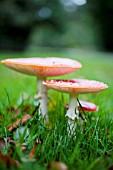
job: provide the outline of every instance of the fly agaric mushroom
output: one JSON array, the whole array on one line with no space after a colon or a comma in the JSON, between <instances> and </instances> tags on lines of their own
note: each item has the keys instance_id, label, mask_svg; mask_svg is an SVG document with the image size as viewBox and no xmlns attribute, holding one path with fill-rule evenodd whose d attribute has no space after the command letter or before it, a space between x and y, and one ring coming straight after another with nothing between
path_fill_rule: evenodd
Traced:
<instances>
[{"instance_id":1,"label":"fly agaric mushroom","mask_svg":"<svg viewBox=\"0 0 113 170\"><path fill-rule=\"evenodd\" d=\"M98 111L98 106L97 106L93 103L85 101L80 100L80 102L78 99L78 108L80 115L82 118L83 119L85 120L85 116L84 113L87 112L93 112ZM69 109L69 104L66 104L65 109L69 110L67 109ZM83 115L82 113L83 111Z\"/></svg>"},{"instance_id":2,"label":"fly agaric mushroom","mask_svg":"<svg viewBox=\"0 0 113 170\"><path fill-rule=\"evenodd\" d=\"M61 92L68 93L69 93L70 97L69 108L67 111L66 116L68 117L68 121L69 129L68 128L69 133L73 134L74 130L75 130L77 125L75 121L77 119L79 119L79 115L78 104L77 99L79 94L93 93L102 91L103 90L107 88L108 86L102 82L99 82L94 80L78 79L75 79L71 80L47 80L43 82L43 84L50 88L54 89Z\"/></svg>"},{"instance_id":3,"label":"fly agaric mushroom","mask_svg":"<svg viewBox=\"0 0 113 170\"><path fill-rule=\"evenodd\" d=\"M52 76L58 76L67 74L75 71L81 68L82 66L80 63L74 60L66 58L58 58L52 57L50 58L24 58L6 59L1 61L1 63L10 68L14 70L25 74L32 75L38 77L37 86L38 90L37 99L39 100L40 106L40 112L44 118L44 116L46 116L46 120L48 120L47 109L48 98L47 95L47 88L42 83L47 77Z\"/></svg>"},{"instance_id":4,"label":"fly agaric mushroom","mask_svg":"<svg viewBox=\"0 0 113 170\"><path fill-rule=\"evenodd\" d=\"M98 106L95 105L94 103L88 102L87 101L80 100L78 104L78 110L79 110L79 113L81 111L81 107L82 107L82 109L84 110L84 112L95 112L95 111L98 111ZM65 108L68 110L69 109L69 104L66 104ZM80 103L80 105L79 104ZM81 105L81 106L80 106Z\"/></svg>"}]
</instances>

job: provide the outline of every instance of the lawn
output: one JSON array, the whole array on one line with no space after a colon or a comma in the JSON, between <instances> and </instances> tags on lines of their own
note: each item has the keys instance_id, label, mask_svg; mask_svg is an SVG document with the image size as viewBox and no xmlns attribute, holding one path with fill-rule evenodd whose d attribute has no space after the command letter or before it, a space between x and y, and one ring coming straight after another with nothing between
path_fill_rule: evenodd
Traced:
<instances>
[{"instance_id":1,"label":"lawn","mask_svg":"<svg viewBox=\"0 0 113 170\"><path fill-rule=\"evenodd\" d=\"M0 151L2 154L9 155L15 160L19 160L20 166L17 168L23 170L25 169L30 170L30 169L35 170L46 170L46 167L49 161L50 162L56 161L63 162L68 166L68 170L95 170L109 170L113 169L113 55L111 54L97 52L74 50L70 49L66 50L57 50L43 49L38 52L27 54L16 53L1 54L0 59L18 57L66 57L78 60L82 63L83 67L76 72L64 76L54 77L51 78L55 78L67 79L76 78L81 78L92 79L104 82L110 87L101 93L95 94L80 95L79 98L85 100L92 102L99 106L99 110L94 113L85 113L86 118L87 122L82 125L78 125L76 132L76 136L69 136L66 129L67 124L67 120L65 117L66 110L64 106L68 103L69 97L67 94L62 94L53 90L49 90L48 94L50 99L49 106L48 104L49 116L50 122L45 126L43 122L43 119L39 120L38 111L38 107L34 106L35 101L34 96L37 91L36 86L36 78L34 77L18 73L7 68L0 64L0 131L1 129L0 138ZM17 128L11 132L8 131L8 126L25 114L31 115L31 119L23 126L21 121L18 128ZM9 137L15 141L15 144L10 143L6 139ZM25 148L26 149L22 150L22 144L25 143ZM15 165L11 165L11 169L16 169ZM5 169L5 165L1 165L1 169ZM3 136L5 138L5 144L3 141ZM35 152L32 151L34 147Z\"/></svg>"}]
</instances>

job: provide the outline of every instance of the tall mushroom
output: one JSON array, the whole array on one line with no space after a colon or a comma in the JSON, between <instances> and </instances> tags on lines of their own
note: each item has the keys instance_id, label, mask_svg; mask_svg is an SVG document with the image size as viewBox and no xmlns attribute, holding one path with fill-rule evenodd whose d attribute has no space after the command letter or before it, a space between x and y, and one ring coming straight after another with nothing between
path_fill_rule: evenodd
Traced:
<instances>
[{"instance_id":1,"label":"tall mushroom","mask_svg":"<svg viewBox=\"0 0 113 170\"><path fill-rule=\"evenodd\" d=\"M43 82L43 84L50 88L54 89L61 92L68 93L69 93L70 97L69 108L67 111L66 115L68 118L68 123L69 127L68 131L73 134L74 130L75 130L77 125L75 120L78 119L79 119L79 115L78 104L77 99L79 94L93 93L102 91L103 90L107 88L108 86L102 82L99 82L94 80L78 79L74 79L72 80L47 80Z\"/></svg>"},{"instance_id":2,"label":"tall mushroom","mask_svg":"<svg viewBox=\"0 0 113 170\"><path fill-rule=\"evenodd\" d=\"M40 109L39 110L43 117L46 116L46 120L48 120L47 109L47 103L48 99L47 94L47 88L42 83L47 77L52 76L58 76L67 74L75 71L81 68L82 66L80 63L74 60L66 58L58 58L52 57L50 58L24 58L6 59L1 61L1 63L10 68L14 70L25 74L32 75L38 77L37 86L38 90L38 94L37 97L39 101L40 105Z\"/></svg>"}]
</instances>

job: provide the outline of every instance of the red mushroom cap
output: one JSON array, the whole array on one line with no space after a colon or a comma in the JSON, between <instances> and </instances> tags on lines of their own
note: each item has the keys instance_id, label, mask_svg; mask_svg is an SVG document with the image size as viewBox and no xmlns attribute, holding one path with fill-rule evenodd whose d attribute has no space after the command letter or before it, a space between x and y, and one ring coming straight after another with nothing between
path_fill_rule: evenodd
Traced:
<instances>
[{"instance_id":1,"label":"red mushroom cap","mask_svg":"<svg viewBox=\"0 0 113 170\"><path fill-rule=\"evenodd\" d=\"M6 59L1 61L1 63L10 68L19 72L31 75L46 77L49 76L57 76L67 74L75 71L81 68L83 66L80 63L74 60L66 58L58 58L52 57L50 58L24 58Z\"/></svg>"},{"instance_id":2,"label":"red mushroom cap","mask_svg":"<svg viewBox=\"0 0 113 170\"><path fill-rule=\"evenodd\" d=\"M79 79L75 79L71 80L48 80L43 82L43 84L50 88L54 89L61 92L70 93L82 94L89 93L99 92L107 88L108 88L108 86L102 82L97 81L93 80Z\"/></svg>"},{"instance_id":3,"label":"red mushroom cap","mask_svg":"<svg viewBox=\"0 0 113 170\"><path fill-rule=\"evenodd\" d=\"M79 100L81 101L79 101L82 107L85 112L93 112L98 111L98 106L93 103L85 101ZM66 109L68 109L69 105L70 104L66 104ZM81 110L81 108L78 103L78 109Z\"/></svg>"}]
</instances>

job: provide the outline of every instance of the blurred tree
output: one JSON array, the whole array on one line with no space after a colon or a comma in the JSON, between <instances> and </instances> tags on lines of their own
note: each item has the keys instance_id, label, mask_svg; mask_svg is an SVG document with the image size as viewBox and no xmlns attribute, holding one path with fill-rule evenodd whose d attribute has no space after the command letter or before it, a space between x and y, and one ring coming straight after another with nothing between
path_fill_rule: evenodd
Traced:
<instances>
[{"instance_id":1,"label":"blurred tree","mask_svg":"<svg viewBox=\"0 0 113 170\"><path fill-rule=\"evenodd\" d=\"M33 29L36 25L45 25L49 26L58 31L62 31L63 24L62 23L62 17L59 17L60 15L62 16L62 11L63 13L62 7L59 1L58 0L54 0L54 2L50 0L2 0L0 2L0 48L3 49L19 50L23 50L26 47L28 38ZM59 14L58 12L59 10Z\"/></svg>"},{"instance_id":2,"label":"blurred tree","mask_svg":"<svg viewBox=\"0 0 113 170\"><path fill-rule=\"evenodd\" d=\"M101 47L100 43L106 51L113 51L113 30L112 32L113 24L113 0L103 0L105 1L99 0L87 0L87 5L86 5L86 0L0 0L0 49L20 50L24 50L29 43L35 46L60 46L65 47L92 48ZM92 17L95 20L92 23ZM83 7L81 4L84 3ZM100 30L98 35L98 30Z\"/></svg>"},{"instance_id":3,"label":"blurred tree","mask_svg":"<svg viewBox=\"0 0 113 170\"><path fill-rule=\"evenodd\" d=\"M95 23L95 27L99 26L98 27L101 37L103 48L107 51L113 51L113 0L91 0L93 1L88 0L87 6L89 11L90 11L90 13L94 19Z\"/></svg>"}]
</instances>

